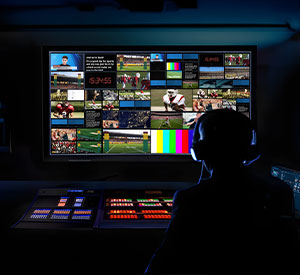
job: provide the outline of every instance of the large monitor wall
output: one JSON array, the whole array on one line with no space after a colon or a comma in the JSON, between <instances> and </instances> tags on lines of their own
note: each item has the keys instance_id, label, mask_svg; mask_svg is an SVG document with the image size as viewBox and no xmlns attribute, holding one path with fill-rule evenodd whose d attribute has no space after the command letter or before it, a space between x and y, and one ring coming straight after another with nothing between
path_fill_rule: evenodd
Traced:
<instances>
[{"instance_id":1,"label":"large monitor wall","mask_svg":"<svg viewBox=\"0 0 300 275\"><path fill-rule=\"evenodd\" d=\"M195 122L205 111L221 108L231 108L252 118L253 102L253 72L255 47L179 47L159 47L130 47L114 49L101 47L91 49L87 47L48 47L44 48L44 77L45 82L44 101L45 155L53 159L77 159L83 156L96 159L106 156L159 156L176 158L189 155Z\"/></svg>"}]
</instances>

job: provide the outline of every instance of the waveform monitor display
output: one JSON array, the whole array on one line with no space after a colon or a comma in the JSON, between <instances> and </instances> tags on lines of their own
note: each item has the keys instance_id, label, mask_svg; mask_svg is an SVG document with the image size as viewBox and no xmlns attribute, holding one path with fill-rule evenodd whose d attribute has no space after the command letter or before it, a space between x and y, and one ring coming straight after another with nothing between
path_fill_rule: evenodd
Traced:
<instances>
[{"instance_id":1,"label":"waveform monitor display","mask_svg":"<svg viewBox=\"0 0 300 275\"><path fill-rule=\"evenodd\" d=\"M254 87L252 79L254 62L253 56L255 47L227 47L201 47L195 48L181 47L182 50L150 49L152 47L121 50L86 50L82 48L66 48L58 50L47 48L45 55L46 62L45 75L47 86L45 115L47 119L46 134L46 147L47 156L57 159L62 158L72 158L79 155L90 158L100 155L156 155L160 156L189 155L194 127L200 116L206 111L225 108L236 110L251 118L251 104Z\"/></svg>"}]
</instances>

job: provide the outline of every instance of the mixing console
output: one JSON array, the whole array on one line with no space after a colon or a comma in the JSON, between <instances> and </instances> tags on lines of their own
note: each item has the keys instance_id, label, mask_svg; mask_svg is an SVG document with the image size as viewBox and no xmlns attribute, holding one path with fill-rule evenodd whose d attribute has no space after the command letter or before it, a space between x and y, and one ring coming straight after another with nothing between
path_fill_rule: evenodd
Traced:
<instances>
[{"instance_id":1,"label":"mixing console","mask_svg":"<svg viewBox=\"0 0 300 275\"><path fill-rule=\"evenodd\" d=\"M165 227L169 222L171 218L172 210L173 192L169 191L148 191L144 190L142 191L133 191L131 194L126 191L105 192L104 197L104 203L100 225L100 227L139 227Z\"/></svg>"},{"instance_id":2,"label":"mixing console","mask_svg":"<svg viewBox=\"0 0 300 275\"><path fill-rule=\"evenodd\" d=\"M65 189L41 189L39 192L37 197L30 208L29 208L23 217L15 227L36 228L43 228L78 227L93 227L99 205L99 203L102 192L98 190L85 190L77 189L73 190Z\"/></svg>"},{"instance_id":3,"label":"mixing console","mask_svg":"<svg viewBox=\"0 0 300 275\"><path fill-rule=\"evenodd\" d=\"M165 228L171 219L173 195L174 191L136 190L127 191L123 190L103 191L104 190L56 189L41 189L38 194L32 205L15 227L24 228L70 228L75 227L94 228Z\"/></svg>"}]
</instances>

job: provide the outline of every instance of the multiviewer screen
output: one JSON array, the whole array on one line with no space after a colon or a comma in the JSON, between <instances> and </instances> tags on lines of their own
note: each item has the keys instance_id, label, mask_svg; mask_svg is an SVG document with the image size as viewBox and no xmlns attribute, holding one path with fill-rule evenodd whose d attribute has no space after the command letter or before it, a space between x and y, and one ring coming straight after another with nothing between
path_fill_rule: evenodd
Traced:
<instances>
[{"instance_id":1,"label":"multiviewer screen","mask_svg":"<svg viewBox=\"0 0 300 275\"><path fill-rule=\"evenodd\" d=\"M193 128L197 120L205 111L221 108L228 108L236 110L250 117L250 102L252 89L251 78L251 51L229 51L49 51L49 155L92 154L96 155L113 154L189 154L193 133Z\"/></svg>"}]
</instances>

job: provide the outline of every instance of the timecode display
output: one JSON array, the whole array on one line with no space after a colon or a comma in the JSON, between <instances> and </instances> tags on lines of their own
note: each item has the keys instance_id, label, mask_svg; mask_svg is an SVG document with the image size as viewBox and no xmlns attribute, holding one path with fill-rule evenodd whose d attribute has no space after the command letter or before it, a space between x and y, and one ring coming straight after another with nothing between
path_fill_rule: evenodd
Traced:
<instances>
[{"instance_id":1,"label":"timecode display","mask_svg":"<svg viewBox=\"0 0 300 275\"><path fill-rule=\"evenodd\" d=\"M85 74L86 82L85 84L86 88L116 88L116 74L114 73L102 73L86 72Z\"/></svg>"}]
</instances>

